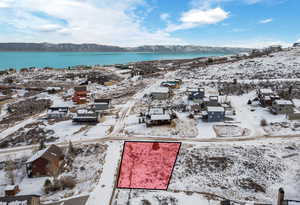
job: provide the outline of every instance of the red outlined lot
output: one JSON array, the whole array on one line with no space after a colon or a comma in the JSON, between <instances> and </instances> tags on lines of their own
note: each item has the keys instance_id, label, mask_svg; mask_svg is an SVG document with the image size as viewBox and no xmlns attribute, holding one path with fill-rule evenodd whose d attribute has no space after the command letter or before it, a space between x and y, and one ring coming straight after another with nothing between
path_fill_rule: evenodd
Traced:
<instances>
[{"instance_id":1,"label":"red outlined lot","mask_svg":"<svg viewBox=\"0 0 300 205\"><path fill-rule=\"evenodd\" d=\"M125 142L123 152L120 168L118 181L117 188L138 189L148 189L167 190L169 183L176 160L181 144L182 143L164 142Z\"/></svg>"}]
</instances>

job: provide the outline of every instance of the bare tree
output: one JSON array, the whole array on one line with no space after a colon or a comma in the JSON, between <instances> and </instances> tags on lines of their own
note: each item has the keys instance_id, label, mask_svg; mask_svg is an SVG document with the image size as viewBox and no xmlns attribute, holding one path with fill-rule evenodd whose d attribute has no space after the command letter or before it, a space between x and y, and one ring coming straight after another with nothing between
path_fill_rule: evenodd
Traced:
<instances>
[{"instance_id":1,"label":"bare tree","mask_svg":"<svg viewBox=\"0 0 300 205\"><path fill-rule=\"evenodd\" d=\"M10 160L8 160L7 162L6 160L5 167L6 175L10 181L10 184L13 185L15 184L15 174L14 172L16 168L16 165L14 161Z\"/></svg>"}]
</instances>

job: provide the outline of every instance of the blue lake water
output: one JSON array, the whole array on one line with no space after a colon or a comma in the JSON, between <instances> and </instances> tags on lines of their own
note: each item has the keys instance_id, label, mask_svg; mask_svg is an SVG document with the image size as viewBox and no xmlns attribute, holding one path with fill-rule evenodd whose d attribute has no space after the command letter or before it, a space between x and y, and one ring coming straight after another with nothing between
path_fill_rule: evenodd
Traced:
<instances>
[{"instance_id":1,"label":"blue lake water","mask_svg":"<svg viewBox=\"0 0 300 205\"><path fill-rule=\"evenodd\" d=\"M69 66L84 65L98 65L125 64L125 63L141 61L157 60L174 59L185 59L201 57L216 56L222 56L230 54L230 53L166 53L151 53L123 52L0 52L0 70L2 70L10 68L14 68L18 69L28 67L35 67L39 68L46 67L65 68Z\"/></svg>"}]
</instances>

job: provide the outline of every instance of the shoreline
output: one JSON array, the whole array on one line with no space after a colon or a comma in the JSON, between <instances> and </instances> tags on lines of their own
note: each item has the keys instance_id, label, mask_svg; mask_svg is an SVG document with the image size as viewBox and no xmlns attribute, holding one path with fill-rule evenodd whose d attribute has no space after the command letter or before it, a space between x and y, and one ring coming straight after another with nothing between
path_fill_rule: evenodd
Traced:
<instances>
[{"instance_id":1,"label":"shoreline","mask_svg":"<svg viewBox=\"0 0 300 205\"><path fill-rule=\"evenodd\" d=\"M91 67L99 66L106 67L118 65L128 65L132 64L149 63L161 62L165 61L171 63L172 61L176 62L181 61L187 61L201 59L201 60L210 58L225 57L233 56L239 54L233 53L199 53L198 57L196 56L192 56L188 59L186 55L194 55L198 54L197 52L184 53L156 52L47 52L28 52L18 51L4 52L0 51L0 55L2 53L40 53L44 54L49 53L97 53L103 53L103 56L110 55L115 55L113 54L119 55L123 53L126 54L130 53L133 54L150 54L159 55L157 56L158 58L160 54L165 55L183 55L184 58L176 58L179 56L174 56L175 58L166 58L168 57L161 59L149 59L133 61L127 61L123 63L119 63L117 62L112 64L110 63L99 64L95 63L89 64L65 65L64 67L52 66L24 66L14 67L2 69L0 68L0 72L10 71L8 70L13 69L19 71L22 69L43 69L47 68L60 69L75 69L79 67Z\"/></svg>"}]
</instances>

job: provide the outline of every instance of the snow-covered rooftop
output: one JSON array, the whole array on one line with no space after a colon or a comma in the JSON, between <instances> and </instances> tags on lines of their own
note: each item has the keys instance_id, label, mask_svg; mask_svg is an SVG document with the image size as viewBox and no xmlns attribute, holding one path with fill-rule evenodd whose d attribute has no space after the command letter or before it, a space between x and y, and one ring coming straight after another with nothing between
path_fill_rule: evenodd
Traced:
<instances>
[{"instance_id":1,"label":"snow-covered rooftop","mask_svg":"<svg viewBox=\"0 0 300 205\"><path fill-rule=\"evenodd\" d=\"M151 115L151 120L170 120L171 118L169 114L165 114L161 115Z\"/></svg>"},{"instance_id":2,"label":"snow-covered rooftop","mask_svg":"<svg viewBox=\"0 0 300 205\"><path fill-rule=\"evenodd\" d=\"M154 88L151 92L152 93L169 93L169 88L165 87L158 87Z\"/></svg>"},{"instance_id":3,"label":"snow-covered rooftop","mask_svg":"<svg viewBox=\"0 0 300 205\"><path fill-rule=\"evenodd\" d=\"M5 187L5 191L7 191L14 190L17 185L9 185Z\"/></svg>"},{"instance_id":4,"label":"snow-covered rooftop","mask_svg":"<svg viewBox=\"0 0 300 205\"><path fill-rule=\"evenodd\" d=\"M279 105L293 105L292 101L288 100L275 100L275 103Z\"/></svg>"},{"instance_id":5,"label":"snow-covered rooftop","mask_svg":"<svg viewBox=\"0 0 300 205\"><path fill-rule=\"evenodd\" d=\"M149 111L149 115L159 115L164 113L164 112L163 108L151 108Z\"/></svg>"},{"instance_id":6,"label":"snow-covered rooftop","mask_svg":"<svg viewBox=\"0 0 300 205\"><path fill-rule=\"evenodd\" d=\"M270 89L260 89L260 92L263 94L269 94L274 92Z\"/></svg>"},{"instance_id":7,"label":"snow-covered rooftop","mask_svg":"<svg viewBox=\"0 0 300 205\"><path fill-rule=\"evenodd\" d=\"M217 107L212 106L208 106L207 109L208 112L224 112L225 111L224 107L217 106Z\"/></svg>"}]
</instances>

